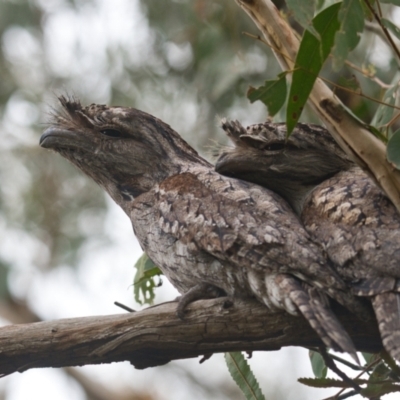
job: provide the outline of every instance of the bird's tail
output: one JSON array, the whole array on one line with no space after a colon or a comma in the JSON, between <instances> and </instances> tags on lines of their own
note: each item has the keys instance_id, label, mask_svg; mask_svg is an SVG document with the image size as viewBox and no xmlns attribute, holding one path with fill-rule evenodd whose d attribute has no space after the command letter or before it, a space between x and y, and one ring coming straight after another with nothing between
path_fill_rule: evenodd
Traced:
<instances>
[{"instance_id":1,"label":"bird's tail","mask_svg":"<svg viewBox=\"0 0 400 400\"><path fill-rule=\"evenodd\" d=\"M371 298L373 307L375 312L384 348L385 348L392 357L398 361L400 361L400 293L387 292L386 293L378 294Z\"/></svg>"},{"instance_id":2,"label":"bird's tail","mask_svg":"<svg viewBox=\"0 0 400 400\"><path fill-rule=\"evenodd\" d=\"M326 346L336 351L347 352L358 362L355 347L350 337L345 330L340 322L335 315L330 307L328 298L319 290L304 282L300 282L292 276L280 274L277 278L279 277L279 285L285 292L289 294L291 300L297 307L312 327L317 333Z\"/></svg>"}]
</instances>

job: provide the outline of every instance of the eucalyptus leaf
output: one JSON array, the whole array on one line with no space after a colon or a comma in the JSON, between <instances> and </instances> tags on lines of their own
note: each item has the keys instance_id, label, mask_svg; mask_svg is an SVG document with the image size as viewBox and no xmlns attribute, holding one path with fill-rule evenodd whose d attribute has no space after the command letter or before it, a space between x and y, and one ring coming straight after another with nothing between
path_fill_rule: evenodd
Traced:
<instances>
[{"instance_id":1,"label":"eucalyptus leaf","mask_svg":"<svg viewBox=\"0 0 400 400\"><path fill-rule=\"evenodd\" d=\"M245 396L247 400L266 400L253 373L248 363L245 358L241 352L231 352L229 353L225 353L225 360L229 371L233 379L239 387Z\"/></svg>"},{"instance_id":2,"label":"eucalyptus leaf","mask_svg":"<svg viewBox=\"0 0 400 400\"><path fill-rule=\"evenodd\" d=\"M314 375L318 378L325 378L327 375L327 367L323 358L320 354L320 353L314 351L310 351L309 354L310 359L312 368Z\"/></svg>"},{"instance_id":3,"label":"eucalyptus leaf","mask_svg":"<svg viewBox=\"0 0 400 400\"><path fill-rule=\"evenodd\" d=\"M282 107L286 99L287 90L286 85L286 81L285 77L287 73L283 72L278 75L278 79L274 80L266 81L264 85L258 88L250 87L247 93L247 96L252 103L258 100L262 101L268 108L268 111L271 116L274 116Z\"/></svg>"},{"instance_id":4,"label":"eucalyptus leaf","mask_svg":"<svg viewBox=\"0 0 400 400\"><path fill-rule=\"evenodd\" d=\"M162 282L160 278L158 282L155 281L155 277L162 275L161 271L145 253L144 253L135 264L135 268L137 269L134 280L134 296L136 301L140 304L152 304L154 300L155 296L155 288L161 285Z\"/></svg>"},{"instance_id":5,"label":"eucalyptus leaf","mask_svg":"<svg viewBox=\"0 0 400 400\"><path fill-rule=\"evenodd\" d=\"M400 0L378 0L381 2L379 3L384 3L391 4L393 5L400 6Z\"/></svg>"},{"instance_id":6,"label":"eucalyptus leaf","mask_svg":"<svg viewBox=\"0 0 400 400\"><path fill-rule=\"evenodd\" d=\"M296 20L303 28L308 30L315 36L319 39L319 33L317 32L312 24L312 21L316 7L316 0L311 0L307 1L301 0L285 0L288 7L293 13L293 15Z\"/></svg>"},{"instance_id":7,"label":"eucalyptus leaf","mask_svg":"<svg viewBox=\"0 0 400 400\"><path fill-rule=\"evenodd\" d=\"M397 377L398 378L400 378L400 368L397 364L395 360L389 355L387 351L384 350L380 353L381 357L387 365Z\"/></svg>"},{"instance_id":8,"label":"eucalyptus leaf","mask_svg":"<svg viewBox=\"0 0 400 400\"><path fill-rule=\"evenodd\" d=\"M0 260L0 298L5 298L9 296L8 281L8 277L10 270L10 266L1 259Z\"/></svg>"},{"instance_id":9,"label":"eucalyptus leaf","mask_svg":"<svg viewBox=\"0 0 400 400\"><path fill-rule=\"evenodd\" d=\"M382 126L388 123L393 117L395 109L389 106L395 105L397 95L397 91L399 87L399 74L396 74L393 80L392 79L393 84L390 88L386 90L386 91L382 98L382 102L386 104L380 104L371 122L371 125L378 127Z\"/></svg>"},{"instance_id":10,"label":"eucalyptus leaf","mask_svg":"<svg viewBox=\"0 0 400 400\"><path fill-rule=\"evenodd\" d=\"M349 383L341 381L341 380L330 378L299 378L298 381L299 382L307 386L313 387L316 388L327 388L331 387L342 388L346 388L351 387Z\"/></svg>"},{"instance_id":11,"label":"eucalyptus leaf","mask_svg":"<svg viewBox=\"0 0 400 400\"><path fill-rule=\"evenodd\" d=\"M390 30L396 37L396 38L400 40L400 28L394 24L394 23L387 19L383 18L382 17L381 21L383 25L384 26ZM400 1L399 2L400 4Z\"/></svg>"},{"instance_id":12,"label":"eucalyptus leaf","mask_svg":"<svg viewBox=\"0 0 400 400\"><path fill-rule=\"evenodd\" d=\"M385 363L381 362L379 364L374 367L372 372L368 380L372 383L380 382L385 380L388 379L391 373L391 370L387 367Z\"/></svg>"},{"instance_id":13,"label":"eucalyptus leaf","mask_svg":"<svg viewBox=\"0 0 400 400\"><path fill-rule=\"evenodd\" d=\"M361 352L363 353L361 353L367 365L376 360L377 359L377 355L373 353Z\"/></svg>"},{"instance_id":14,"label":"eucalyptus leaf","mask_svg":"<svg viewBox=\"0 0 400 400\"><path fill-rule=\"evenodd\" d=\"M349 52L355 48L359 42L360 38L359 33L363 31L364 27L364 15L360 0L343 0L339 13L338 18L340 22L340 28L335 36L335 43L332 50L333 60L333 68L337 71L342 67L347 57Z\"/></svg>"},{"instance_id":15,"label":"eucalyptus leaf","mask_svg":"<svg viewBox=\"0 0 400 400\"><path fill-rule=\"evenodd\" d=\"M361 92L361 89L360 84L356 77L353 75L351 78L347 79L344 77L339 77L338 82L339 85L352 90L357 93Z\"/></svg>"},{"instance_id":16,"label":"eucalyptus leaf","mask_svg":"<svg viewBox=\"0 0 400 400\"><path fill-rule=\"evenodd\" d=\"M389 141L387 147L387 159L395 168L400 169L400 130L397 130L392 136Z\"/></svg>"},{"instance_id":17,"label":"eucalyptus leaf","mask_svg":"<svg viewBox=\"0 0 400 400\"><path fill-rule=\"evenodd\" d=\"M337 3L325 9L313 19L313 25L320 35L321 41L309 32L305 31L299 47L299 51L296 58L292 81L288 101L286 122L288 135L291 133L297 123L314 84L323 65L329 54L334 42L335 34L339 28L338 14L340 9L341 3Z\"/></svg>"},{"instance_id":18,"label":"eucalyptus leaf","mask_svg":"<svg viewBox=\"0 0 400 400\"><path fill-rule=\"evenodd\" d=\"M384 395L387 394L396 392L400 392L400 385L387 382L389 383L373 384L369 384L366 388L362 390L360 394L365 397L368 398L379 398Z\"/></svg>"}]
</instances>

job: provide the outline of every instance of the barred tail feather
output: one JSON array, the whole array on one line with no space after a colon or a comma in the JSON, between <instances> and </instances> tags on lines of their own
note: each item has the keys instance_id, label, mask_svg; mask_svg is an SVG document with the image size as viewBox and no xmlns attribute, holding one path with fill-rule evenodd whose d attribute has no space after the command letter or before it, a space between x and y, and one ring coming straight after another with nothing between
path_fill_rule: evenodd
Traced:
<instances>
[{"instance_id":1,"label":"barred tail feather","mask_svg":"<svg viewBox=\"0 0 400 400\"><path fill-rule=\"evenodd\" d=\"M340 322L336 317L330 307L328 298L321 292L317 289L303 282L301 283L296 279L286 275L284 279L281 280L280 284L284 289L289 294L290 298L307 320L311 326L317 333L326 346L336 351L347 352L358 362L356 350L352 341Z\"/></svg>"},{"instance_id":2,"label":"barred tail feather","mask_svg":"<svg viewBox=\"0 0 400 400\"><path fill-rule=\"evenodd\" d=\"M376 316L384 348L385 348L392 357L398 361L400 361L400 294L391 292L386 292L372 297L372 303Z\"/></svg>"}]
</instances>

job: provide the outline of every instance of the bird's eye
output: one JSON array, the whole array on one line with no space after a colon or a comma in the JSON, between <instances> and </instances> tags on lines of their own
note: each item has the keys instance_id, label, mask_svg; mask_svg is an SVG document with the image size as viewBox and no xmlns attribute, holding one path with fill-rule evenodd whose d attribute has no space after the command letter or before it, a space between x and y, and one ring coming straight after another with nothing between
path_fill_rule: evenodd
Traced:
<instances>
[{"instance_id":1,"label":"bird's eye","mask_svg":"<svg viewBox=\"0 0 400 400\"><path fill-rule=\"evenodd\" d=\"M122 136L122 133L119 131L115 129L105 129L100 131L101 133L102 134L109 137L113 137L117 138Z\"/></svg>"},{"instance_id":2,"label":"bird's eye","mask_svg":"<svg viewBox=\"0 0 400 400\"><path fill-rule=\"evenodd\" d=\"M266 145L264 149L266 150L273 151L279 151L284 149L285 147L285 143L271 143L267 145Z\"/></svg>"}]
</instances>

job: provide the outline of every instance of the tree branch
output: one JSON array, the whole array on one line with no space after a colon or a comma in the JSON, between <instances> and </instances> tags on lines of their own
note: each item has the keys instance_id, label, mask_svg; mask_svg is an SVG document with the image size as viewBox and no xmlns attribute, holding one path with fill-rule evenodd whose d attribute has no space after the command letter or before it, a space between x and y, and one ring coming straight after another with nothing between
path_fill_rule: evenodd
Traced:
<instances>
[{"instance_id":1,"label":"tree branch","mask_svg":"<svg viewBox=\"0 0 400 400\"><path fill-rule=\"evenodd\" d=\"M79 384L85 392L87 400L107 400L111 399L126 400L150 400L151 397L148 392L138 390L126 385L118 385L118 388L112 388L108 387L98 380L92 378L79 369L66 367L62 370ZM42 320L37 314L30 309L25 300L16 299L10 295L0 301L0 313L1 317L8 320L13 324L24 324L36 322L41 322ZM0 400L4 399L0 395Z\"/></svg>"},{"instance_id":2,"label":"tree branch","mask_svg":"<svg viewBox=\"0 0 400 400\"><path fill-rule=\"evenodd\" d=\"M136 313L68 319L28 324L12 325L0 328L0 375L5 375L34 368L71 366L129 361L137 368L141 369L165 364L172 360L190 358L217 352L239 351L276 350L283 346L322 346L321 340L302 317L293 317L286 313L271 313L264 305L252 300L235 300L233 305L224 299L196 301L189 307L184 322L176 318L176 302L165 303ZM342 322L353 339L357 349L361 351L376 352L381 350L381 342L375 321L364 322L357 320L353 315L341 309L334 311L339 314Z\"/></svg>"},{"instance_id":3,"label":"tree branch","mask_svg":"<svg viewBox=\"0 0 400 400\"><path fill-rule=\"evenodd\" d=\"M317 116L324 122L332 135L344 151L359 165L371 175L391 200L400 213L400 172L386 161L386 146L347 112L343 104L332 91L321 79L317 78L313 89L310 95L309 102ZM281 16L271 0L235 0L254 22L274 51L275 55L283 70L293 70L296 57L299 47L299 40L288 24Z\"/></svg>"}]
</instances>

